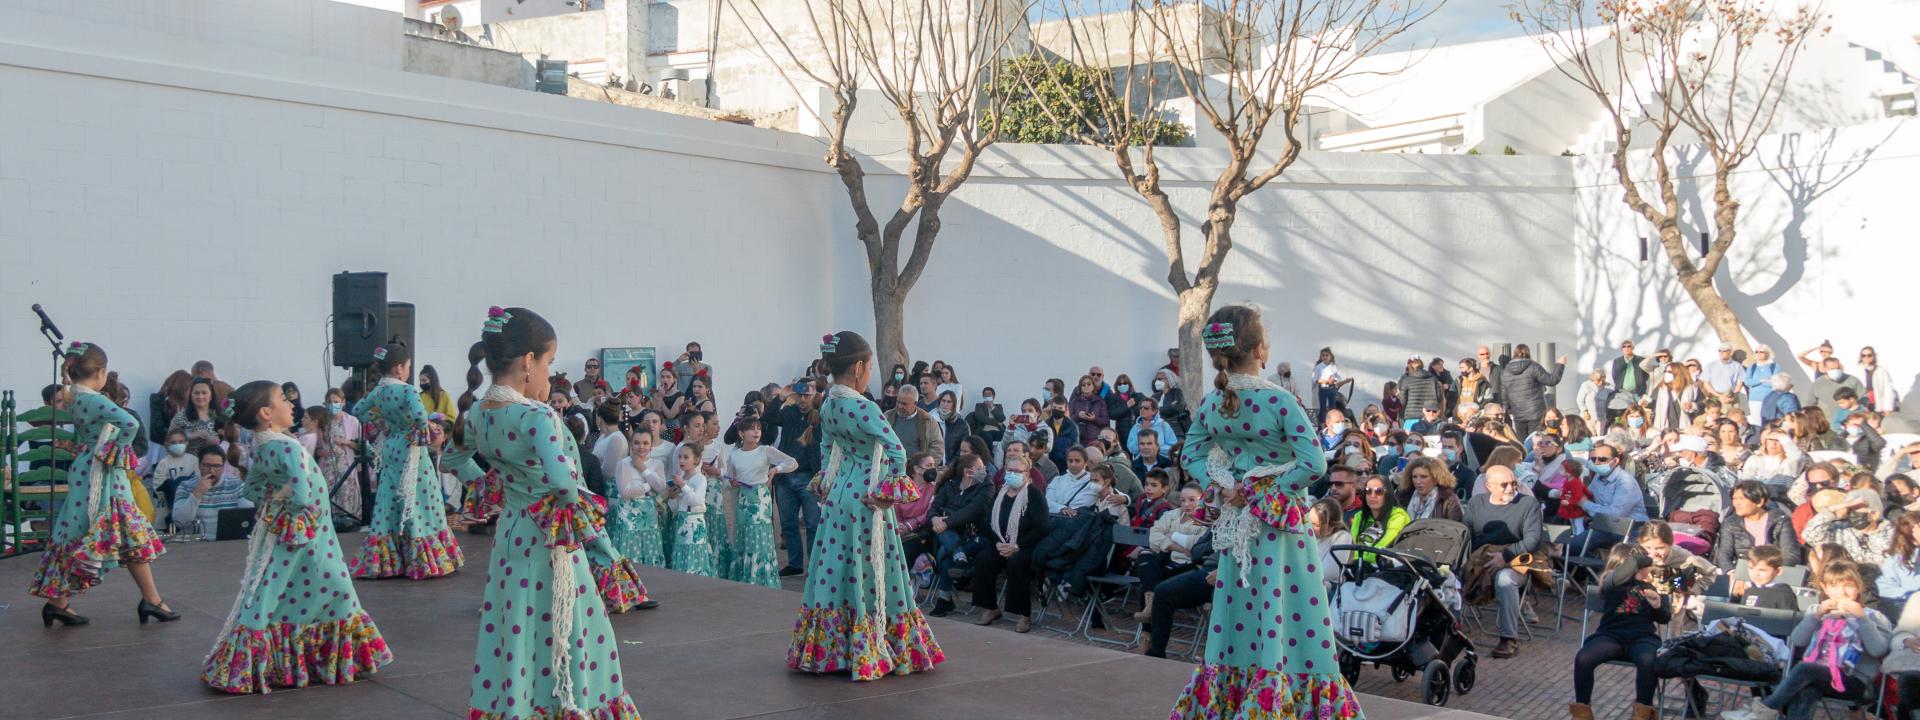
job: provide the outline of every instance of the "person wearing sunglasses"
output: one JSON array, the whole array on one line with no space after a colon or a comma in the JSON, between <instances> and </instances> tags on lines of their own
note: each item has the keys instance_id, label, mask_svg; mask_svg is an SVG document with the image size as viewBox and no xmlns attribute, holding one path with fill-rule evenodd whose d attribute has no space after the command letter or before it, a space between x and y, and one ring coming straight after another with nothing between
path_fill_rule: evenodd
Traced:
<instances>
[{"instance_id":1,"label":"person wearing sunglasses","mask_svg":"<svg viewBox=\"0 0 1920 720\"><path fill-rule=\"evenodd\" d=\"M1399 534L1411 521L1411 517L1404 508L1400 507L1396 496L1386 479L1378 475L1366 475L1360 489L1361 507L1352 517L1349 528L1356 544L1382 548L1390 547ZM1364 559L1371 561L1372 555L1364 555Z\"/></svg>"},{"instance_id":2,"label":"person wearing sunglasses","mask_svg":"<svg viewBox=\"0 0 1920 720\"><path fill-rule=\"evenodd\" d=\"M1479 579L1490 575L1494 599L1498 608L1498 644L1491 655L1496 658L1510 658L1517 654L1519 630L1523 617L1520 591L1528 580L1527 576L1513 568L1513 560L1542 551L1546 545L1542 504L1532 495L1521 491L1520 481L1513 471L1503 466L1493 466L1486 473L1486 492L1471 497L1464 512L1464 521L1471 533L1475 561L1484 563L1486 572L1469 572L1470 584L1487 582Z\"/></svg>"},{"instance_id":3,"label":"person wearing sunglasses","mask_svg":"<svg viewBox=\"0 0 1920 720\"><path fill-rule=\"evenodd\" d=\"M1878 363L1877 351L1871 345L1860 350L1860 363L1866 392L1862 397L1869 408L1877 412L1890 413L1898 411L1900 402L1899 389L1889 371Z\"/></svg>"},{"instance_id":4,"label":"person wearing sunglasses","mask_svg":"<svg viewBox=\"0 0 1920 720\"><path fill-rule=\"evenodd\" d=\"M1587 460L1589 498L1580 502L1580 506L1590 517L1603 515L1626 518L1636 522L1647 521L1644 495L1638 479L1622 465L1626 455L1613 444L1601 443L1594 446ZM1574 549L1584 548L1586 556L1601 557L1606 549L1626 539L1622 535L1592 528L1573 536L1567 541Z\"/></svg>"}]
</instances>

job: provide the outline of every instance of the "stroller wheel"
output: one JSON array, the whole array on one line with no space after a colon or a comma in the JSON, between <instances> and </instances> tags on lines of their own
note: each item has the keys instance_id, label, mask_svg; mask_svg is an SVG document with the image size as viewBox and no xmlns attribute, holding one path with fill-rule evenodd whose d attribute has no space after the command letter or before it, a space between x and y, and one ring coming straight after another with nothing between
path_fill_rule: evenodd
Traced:
<instances>
[{"instance_id":1,"label":"stroller wheel","mask_svg":"<svg viewBox=\"0 0 1920 720\"><path fill-rule=\"evenodd\" d=\"M1438 707L1446 706L1451 690L1450 672L1447 665L1444 661L1436 659L1426 664L1422 676L1422 699L1426 704Z\"/></svg>"},{"instance_id":2,"label":"stroller wheel","mask_svg":"<svg viewBox=\"0 0 1920 720\"><path fill-rule=\"evenodd\" d=\"M1392 668L1392 677L1395 683L1400 683L1404 681L1413 674L1411 670L1397 665Z\"/></svg>"},{"instance_id":3,"label":"stroller wheel","mask_svg":"<svg viewBox=\"0 0 1920 720\"><path fill-rule=\"evenodd\" d=\"M1339 671L1350 687L1357 684L1361 667L1360 659L1343 650L1337 653L1337 659Z\"/></svg>"},{"instance_id":4,"label":"stroller wheel","mask_svg":"<svg viewBox=\"0 0 1920 720\"><path fill-rule=\"evenodd\" d=\"M1477 661L1472 655L1463 655L1455 664L1452 671L1453 677L1453 687L1456 693L1463 696L1469 694L1475 685L1477 670Z\"/></svg>"}]
</instances>

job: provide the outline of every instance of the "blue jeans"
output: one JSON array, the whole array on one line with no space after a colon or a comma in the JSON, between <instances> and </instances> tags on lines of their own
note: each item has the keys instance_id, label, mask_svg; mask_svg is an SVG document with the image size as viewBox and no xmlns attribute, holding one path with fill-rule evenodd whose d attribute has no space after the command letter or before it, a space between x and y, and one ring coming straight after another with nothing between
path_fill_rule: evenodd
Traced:
<instances>
[{"instance_id":1,"label":"blue jeans","mask_svg":"<svg viewBox=\"0 0 1920 720\"><path fill-rule=\"evenodd\" d=\"M1324 424L1327 412L1337 406L1340 401L1340 392L1337 386L1316 386L1317 394L1316 421L1320 424Z\"/></svg>"},{"instance_id":2,"label":"blue jeans","mask_svg":"<svg viewBox=\"0 0 1920 720\"><path fill-rule=\"evenodd\" d=\"M954 566L956 553L964 554L970 557L983 543L978 537L964 539L955 531L950 529L935 536L934 563L935 567L934 582L936 588L950 593L953 589L953 580L949 572Z\"/></svg>"},{"instance_id":3,"label":"blue jeans","mask_svg":"<svg viewBox=\"0 0 1920 720\"><path fill-rule=\"evenodd\" d=\"M1843 675L1844 690L1836 690L1831 686L1830 667L1812 662L1804 662L1793 667L1763 702L1766 706L1780 711L1786 720L1810 720L1825 697L1852 700L1864 698L1868 689L1868 684L1849 674Z\"/></svg>"},{"instance_id":4,"label":"blue jeans","mask_svg":"<svg viewBox=\"0 0 1920 720\"><path fill-rule=\"evenodd\" d=\"M781 523L781 537L787 551L787 567L805 568L806 546L801 539L801 522L803 517L809 544L817 534L821 519L817 498L808 488L811 478L811 474L796 472L778 475L774 482L775 497Z\"/></svg>"}]
</instances>

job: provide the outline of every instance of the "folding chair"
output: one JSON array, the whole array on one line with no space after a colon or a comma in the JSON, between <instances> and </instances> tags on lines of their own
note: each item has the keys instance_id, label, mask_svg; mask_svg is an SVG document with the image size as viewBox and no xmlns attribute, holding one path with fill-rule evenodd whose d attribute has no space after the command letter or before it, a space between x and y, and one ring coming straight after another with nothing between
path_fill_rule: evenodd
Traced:
<instances>
[{"instance_id":1,"label":"folding chair","mask_svg":"<svg viewBox=\"0 0 1920 720\"><path fill-rule=\"evenodd\" d=\"M1727 602L1708 600L1705 604L1701 625L1705 627L1723 618L1738 617L1748 626L1785 641L1801 618L1801 613L1797 611L1755 608ZM1771 688L1773 683L1700 674L1691 678L1708 687L1709 694L1705 705L1697 709L1700 717L1714 717L1707 712L1717 701L1723 711L1739 707L1743 696L1741 688ZM1690 694L1682 698L1682 712L1691 700Z\"/></svg>"},{"instance_id":2,"label":"folding chair","mask_svg":"<svg viewBox=\"0 0 1920 720\"><path fill-rule=\"evenodd\" d=\"M1141 584L1137 576L1110 573L1088 577L1089 591L1087 600L1076 627L1069 635L1077 634L1089 641L1104 644L1131 646L1137 644L1141 635L1141 627L1137 622L1130 639L1119 640L1097 637L1092 634L1093 618L1098 614L1105 628L1114 629L1115 614L1110 611L1101 593L1102 588L1117 588L1122 591L1118 599L1119 608L1123 611L1136 588ZM1151 530L1116 523L1112 533L1113 549L1133 547L1146 547Z\"/></svg>"},{"instance_id":3,"label":"folding chair","mask_svg":"<svg viewBox=\"0 0 1920 720\"><path fill-rule=\"evenodd\" d=\"M1589 518L1586 542L1576 549L1571 544L1571 530L1554 540L1562 549L1561 560L1565 581L1560 584L1558 606L1564 608L1566 591L1576 585L1576 570L1585 570L1586 574L1597 583L1606 563L1604 557L1588 557L1593 531L1604 531L1627 538L1623 542L1631 540L1635 522L1627 518L1603 515Z\"/></svg>"}]
</instances>

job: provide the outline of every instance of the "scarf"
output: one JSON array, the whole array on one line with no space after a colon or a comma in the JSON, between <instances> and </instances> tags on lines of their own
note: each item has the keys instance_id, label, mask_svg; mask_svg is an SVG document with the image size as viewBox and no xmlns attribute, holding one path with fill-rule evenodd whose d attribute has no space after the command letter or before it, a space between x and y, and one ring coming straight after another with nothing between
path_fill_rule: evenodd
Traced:
<instances>
[{"instance_id":1,"label":"scarf","mask_svg":"<svg viewBox=\"0 0 1920 720\"><path fill-rule=\"evenodd\" d=\"M1425 495L1415 492L1405 509L1414 520L1431 518L1436 506L1439 493L1437 486L1432 493Z\"/></svg>"},{"instance_id":2,"label":"scarf","mask_svg":"<svg viewBox=\"0 0 1920 720\"><path fill-rule=\"evenodd\" d=\"M1000 538L1011 544L1018 545L1019 530L1029 499L1029 492L1023 483L1013 499L1006 527L1002 527L1000 508L1008 496L1005 492L996 493L989 517L991 530Z\"/></svg>"},{"instance_id":3,"label":"scarf","mask_svg":"<svg viewBox=\"0 0 1920 720\"><path fill-rule=\"evenodd\" d=\"M1856 631L1846 618L1828 615L1822 622L1804 657L1805 661L1824 665L1829 668L1831 686L1835 691L1844 692L1845 686L1844 681L1845 673L1853 668L1857 661L1860 653Z\"/></svg>"}]
</instances>

